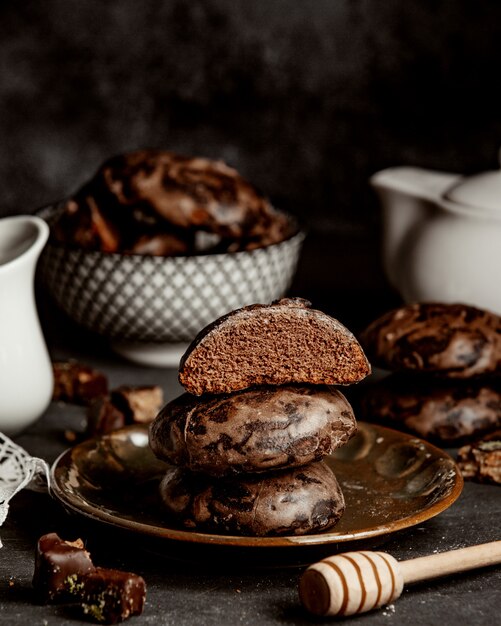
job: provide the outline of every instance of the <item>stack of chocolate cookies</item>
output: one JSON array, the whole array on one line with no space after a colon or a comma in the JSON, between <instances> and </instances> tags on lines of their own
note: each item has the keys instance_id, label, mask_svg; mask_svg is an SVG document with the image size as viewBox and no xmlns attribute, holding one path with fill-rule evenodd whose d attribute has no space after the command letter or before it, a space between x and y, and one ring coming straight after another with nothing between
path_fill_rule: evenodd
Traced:
<instances>
[{"instance_id":1,"label":"stack of chocolate cookies","mask_svg":"<svg viewBox=\"0 0 501 626\"><path fill-rule=\"evenodd\" d=\"M370 372L370 366L357 340L342 324L299 299L284 299L269 305L253 305L239 309L217 320L198 335L181 360L179 379L187 392L165 406L150 427L150 445L156 456L173 464L161 482L161 496L168 512L188 528L219 533L262 536L317 532L335 525L344 511L344 498L334 473L322 459L347 441L356 432L356 422L349 401L332 385L346 385L360 381Z\"/></svg>"},{"instance_id":2,"label":"stack of chocolate cookies","mask_svg":"<svg viewBox=\"0 0 501 626\"><path fill-rule=\"evenodd\" d=\"M378 421L410 431L440 444L454 446L501 427L501 385L498 378L501 373L501 318L492 313L462 304L420 303L405 306L389 312L371 324L361 335L361 342L373 365L391 371L390 375L371 385L367 385L360 400L360 415L368 421Z\"/></svg>"}]
</instances>

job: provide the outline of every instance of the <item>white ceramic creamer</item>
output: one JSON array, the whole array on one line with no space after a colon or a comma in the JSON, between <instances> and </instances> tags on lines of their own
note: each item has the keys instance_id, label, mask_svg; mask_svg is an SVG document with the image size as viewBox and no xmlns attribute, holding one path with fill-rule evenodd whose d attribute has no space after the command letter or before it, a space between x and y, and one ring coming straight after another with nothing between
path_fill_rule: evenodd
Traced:
<instances>
[{"instance_id":1,"label":"white ceramic creamer","mask_svg":"<svg viewBox=\"0 0 501 626\"><path fill-rule=\"evenodd\" d=\"M501 170L487 172L470 177L463 177L458 174L439 172L411 167L394 167L374 174L370 181L381 201L383 212L383 265L389 280L407 302L458 302L472 305L501 314L501 187Z\"/></svg>"},{"instance_id":2,"label":"white ceramic creamer","mask_svg":"<svg viewBox=\"0 0 501 626\"><path fill-rule=\"evenodd\" d=\"M50 402L53 386L52 367L38 318L34 295L34 276L37 260L48 238L49 228L43 220L34 216L17 216L0 219L0 430L8 435L15 435L36 420L44 411Z\"/></svg>"}]
</instances>

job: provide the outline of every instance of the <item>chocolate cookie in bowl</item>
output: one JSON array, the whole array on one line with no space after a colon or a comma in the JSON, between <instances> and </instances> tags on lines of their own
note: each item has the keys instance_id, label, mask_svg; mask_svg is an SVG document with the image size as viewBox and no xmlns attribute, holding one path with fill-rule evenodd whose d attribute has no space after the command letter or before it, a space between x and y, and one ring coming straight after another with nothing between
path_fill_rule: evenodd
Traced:
<instances>
[{"instance_id":1,"label":"chocolate cookie in bowl","mask_svg":"<svg viewBox=\"0 0 501 626\"><path fill-rule=\"evenodd\" d=\"M291 235L292 225L286 215L276 210L269 200L235 170L219 160L181 155L170 151L145 149L112 157L103 164L92 179L61 207L61 213L54 225L54 238L61 242L83 248L108 252L123 252L140 253L150 238L150 254L157 247L161 256L171 256L204 251L197 244L197 232L207 232L214 236L207 240L218 252L245 250L261 247L282 241Z\"/></svg>"},{"instance_id":2,"label":"chocolate cookie in bowl","mask_svg":"<svg viewBox=\"0 0 501 626\"><path fill-rule=\"evenodd\" d=\"M292 281L299 258L304 235L294 217L275 208L266 196L234 169L220 161L194 156L185 156L164 150L139 150L108 159L98 170L95 175L68 199L43 209L39 213L51 226L51 237L42 257L40 266L43 283L59 307L77 324L109 340L113 348L128 359L144 364L162 366L177 365L180 356L199 331L213 320L234 309L257 301L270 302L284 295Z\"/></svg>"},{"instance_id":3,"label":"chocolate cookie in bowl","mask_svg":"<svg viewBox=\"0 0 501 626\"><path fill-rule=\"evenodd\" d=\"M360 414L365 420L382 422L398 429L406 430L443 445L455 446L501 426L501 318L493 313L464 304L414 303L389 312L373 322L361 335L361 342L373 364L393 373L367 386L359 396Z\"/></svg>"},{"instance_id":4,"label":"chocolate cookie in bowl","mask_svg":"<svg viewBox=\"0 0 501 626\"><path fill-rule=\"evenodd\" d=\"M362 380L370 371L370 366L355 337L340 322L314 309L305 299L281 299L269 305L256 304L236 310L217 320L202 331L185 353L180 365L179 378L187 392L164 407L150 427L150 446L156 456L173 464L161 483L160 492L167 514L186 527L196 530L261 536L312 533L332 527L344 512L344 497L332 470L321 460L347 442L356 431L356 421L350 405L342 393L331 385L335 380L346 385Z\"/></svg>"}]
</instances>

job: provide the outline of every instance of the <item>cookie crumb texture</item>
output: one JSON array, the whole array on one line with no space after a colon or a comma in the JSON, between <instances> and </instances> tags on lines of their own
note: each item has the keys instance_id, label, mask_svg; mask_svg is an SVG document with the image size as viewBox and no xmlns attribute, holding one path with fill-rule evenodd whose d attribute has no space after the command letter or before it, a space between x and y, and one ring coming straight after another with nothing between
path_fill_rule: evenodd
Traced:
<instances>
[{"instance_id":1,"label":"cookie crumb texture","mask_svg":"<svg viewBox=\"0 0 501 626\"><path fill-rule=\"evenodd\" d=\"M217 320L202 331L187 350L180 363L179 381L189 393L200 395L207 393L229 393L257 385L282 385L292 383L346 385L361 381L370 371L370 366L360 345L351 332L338 321L322 312L311 308L311 304L302 298L281 299L269 305L256 304L236 310Z\"/></svg>"}]
</instances>

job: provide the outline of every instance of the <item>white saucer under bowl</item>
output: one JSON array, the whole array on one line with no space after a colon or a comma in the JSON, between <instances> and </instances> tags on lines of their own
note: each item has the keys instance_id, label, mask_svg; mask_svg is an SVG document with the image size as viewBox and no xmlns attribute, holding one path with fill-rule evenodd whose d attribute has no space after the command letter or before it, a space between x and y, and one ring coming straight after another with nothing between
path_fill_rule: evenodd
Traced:
<instances>
[{"instance_id":1,"label":"white saucer under bowl","mask_svg":"<svg viewBox=\"0 0 501 626\"><path fill-rule=\"evenodd\" d=\"M180 359L188 347L190 343L150 343L123 341L116 340L111 343L111 347L115 353L132 362L142 365L155 367L178 368Z\"/></svg>"}]
</instances>

